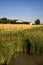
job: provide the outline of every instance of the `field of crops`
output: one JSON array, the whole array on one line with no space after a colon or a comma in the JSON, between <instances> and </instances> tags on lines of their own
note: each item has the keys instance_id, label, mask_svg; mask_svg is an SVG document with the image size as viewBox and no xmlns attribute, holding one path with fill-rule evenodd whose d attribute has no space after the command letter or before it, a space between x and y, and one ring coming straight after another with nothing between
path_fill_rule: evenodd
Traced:
<instances>
[{"instance_id":1,"label":"field of crops","mask_svg":"<svg viewBox=\"0 0 43 65\"><path fill-rule=\"evenodd\" d=\"M21 30L28 29L32 28L39 27L43 26L43 25L35 25L23 24L6 24L2 25L4 24L0 24L0 29L7 30L15 30L13 29L17 30Z\"/></svg>"},{"instance_id":2,"label":"field of crops","mask_svg":"<svg viewBox=\"0 0 43 65\"><path fill-rule=\"evenodd\" d=\"M24 52L22 51L26 52L26 51L27 47L26 49L27 43L26 39L30 41L31 45L31 52L32 54L43 55L43 25L26 25L22 24L24 25L21 25L17 24L19 25L6 24L7 25L3 24L5 25L1 24L0 25L0 63L4 63L5 60L8 64L9 63L14 52L15 54L15 59L17 54L15 53L19 51L20 52ZM23 47L24 45L24 49L23 51Z\"/></svg>"}]
</instances>

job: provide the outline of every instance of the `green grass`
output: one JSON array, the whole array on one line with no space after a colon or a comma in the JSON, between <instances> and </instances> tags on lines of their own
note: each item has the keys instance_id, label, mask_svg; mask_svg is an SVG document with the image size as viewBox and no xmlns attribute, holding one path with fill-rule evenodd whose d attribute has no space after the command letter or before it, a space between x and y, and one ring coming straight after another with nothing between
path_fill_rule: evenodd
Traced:
<instances>
[{"instance_id":1,"label":"green grass","mask_svg":"<svg viewBox=\"0 0 43 65\"><path fill-rule=\"evenodd\" d=\"M31 45L31 52L34 54L35 53L39 55L39 54L43 55L43 25L42 27L30 29L28 30L29 29L25 30L16 31L14 30L10 31L6 31L2 30L0 32L0 63L4 63L5 59L7 62L8 63L9 63L13 54L13 52L14 54L16 50L18 53L18 51L22 52L23 50L23 44L26 52L26 43L27 45L26 39L28 39L30 41ZM36 49L35 50L35 48L36 48ZM16 56L16 55L15 54L15 56Z\"/></svg>"}]
</instances>

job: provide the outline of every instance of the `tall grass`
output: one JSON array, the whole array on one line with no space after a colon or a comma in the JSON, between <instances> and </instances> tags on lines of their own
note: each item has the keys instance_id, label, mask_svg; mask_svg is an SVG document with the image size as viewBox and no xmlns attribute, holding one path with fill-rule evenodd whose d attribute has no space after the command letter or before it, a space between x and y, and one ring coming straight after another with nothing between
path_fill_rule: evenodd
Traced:
<instances>
[{"instance_id":1,"label":"tall grass","mask_svg":"<svg viewBox=\"0 0 43 65\"><path fill-rule=\"evenodd\" d=\"M26 46L27 44L26 39L28 39L30 41L31 45L31 53L41 55L43 55L43 26L41 27L35 28L23 30L13 30L15 29L11 30L0 29L0 63L4 63L5 59L6 60L8 64L13 54L14 53L16 52L14 51L19 52L23 52L23 45L24 47L24 52L26 52ZM15 56L16 56L16 55L15 54Z\"/></svg>"}]
</instances>

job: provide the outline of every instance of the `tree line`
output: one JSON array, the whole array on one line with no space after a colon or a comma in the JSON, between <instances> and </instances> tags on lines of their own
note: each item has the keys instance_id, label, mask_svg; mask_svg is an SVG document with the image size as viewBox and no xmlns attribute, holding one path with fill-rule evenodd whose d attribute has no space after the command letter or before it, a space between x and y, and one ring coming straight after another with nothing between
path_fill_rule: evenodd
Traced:
<instances>
[{"instance_id":1,"label":"tree line","mask_svg":"<svg viewBox=\"0 0 43 65\"><path fill-rule=\"evenodd\" d=\"M5 18L1 18L0 20L0 24L9 24L7 23L12 24L29 24L29 22L22 22L24 21L20 22L15 22L19 20L13 20Z\"/></svg>"},{"instance_id":2,"label":"tree line","mask_svg":"<svg viewBox=\"0 0 43 65\"><path fill-rule=\"evenodd\" d=\"M0 24L5 24L10 23L11 24L15 24L17 20L13 20L5 18L1 18L0 20Z\"/></svg>"},{"instance_id":3,"label":"tree line","mask_svg":"<svg viewBox=\"0 0 43 65\"><path fill-rule=\"evenodd\" d=\"M30 24L30 22L24 21L26 22L21 21L23 22L16 22L19 20L14 19L16 20L13 20L5 18L0 18L0 24ZM40 20L38 19L36 19L34 24L38 25L39 23L40 25Z\"/></svg>"}]
</instances>

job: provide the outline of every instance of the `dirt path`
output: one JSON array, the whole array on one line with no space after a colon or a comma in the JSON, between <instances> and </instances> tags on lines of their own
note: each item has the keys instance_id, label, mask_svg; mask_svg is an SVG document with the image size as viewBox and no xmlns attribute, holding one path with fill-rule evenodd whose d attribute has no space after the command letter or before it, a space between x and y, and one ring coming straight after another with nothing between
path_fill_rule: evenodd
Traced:
<instances>
[{"instance_id":1,"label":"dirt path","mask_svg":"<svg viewBox=\"0 0 43 65\"><path fill-rule=\"evenodd\" d=\"M36 56L38 57L34 56L25 54L20 54L22 55L19 55L17 59L16 60L16 61L12 58L11 64L9 65L43 65L43 58Z\"/></svg>"},{"instance_id":2,"label":"dirt path","mask_svg":"<svg viewBox=\"0 0 43 65\"><path fill-rule=\"evenodd\" d=\"M37 64L33 59L32 57L25 55L20 55L18 59L16 60L14 65L37 65Z\"/></svg>"}]
</instances>

